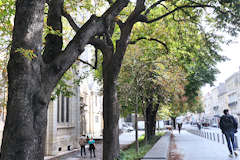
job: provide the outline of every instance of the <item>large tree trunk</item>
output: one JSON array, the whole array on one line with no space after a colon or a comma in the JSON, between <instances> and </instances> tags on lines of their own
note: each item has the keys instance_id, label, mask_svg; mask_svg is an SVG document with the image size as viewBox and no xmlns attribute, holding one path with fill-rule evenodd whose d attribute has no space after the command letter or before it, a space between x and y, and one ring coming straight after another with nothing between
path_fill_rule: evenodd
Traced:
<instances>
[{"instance_id":1,"label":"large tree trunk","mask_svg":"<svg viewBox=\"0 0 240 160\"><path fill-rule=\"evenodd\" d=\"M103 159L106 160L113 160L118 158L119 156L120 149L119 144L119 128L118 123L120 111L119 112L119 107L117 98L116 85L117 76L119 72L116 69L115 71L115 67L111 62L107 64L107 60L105 60L103 66L103 79L104 83L103 88L104 86L103 106L103 110L104 116L103 114L104 122L103 145Z\"/></svg>"},{"instance_id":2,"label":"large tree trunk","mask_svg":"<svg viewBox=\"0 0 240 160\"><path fill-rule=\"evenodd\" d=\"M115 3L104 13L102 17L98 17L94 15L80 28L75 27L76 34L73 39L69 42L62 52L62 37L50 32L46 38L46 46L42 55L43 48L42 37L44 12L45 0L16 0L16 12L14 22L13 38L8 69L9 89L7 109L7 117L5 126L1 151L2 153L1 160L44 160L44 150L47 120L47 107L50 100L51 93L62 76L70 67L84 50L85 46L90 43L89 39L106 31L106 20L111 23L124 7L126 7L129 1L123 0L119 0ZM104 121L106 128L104 132L106 136L114 145L109 145L110 147L106 147L105 151L112 151L106 160L112 160L119 155L118 128L118 120L119 114L116 97L116 79L120 69L119 63L111 63L116 65L118 69L112 69L113 76L106 76L106 82L104 86L106 89L104 101L104 110L110 108L103 116L110 114L109 118ZM55 30L62 31L62 25L61 18L63 9L63 0L56 0L52 1L48 1L48 19L47 24ZM34 53L35 57L30 57L30 53ZM74 22L67 16L70 23ZM125 52L126 47L123 47Z\"/></svg>"},{"instance_id":3,"label":"large tree trunk","mask_svg":"<svg viewBox=\"0 0 240 160\"><path fill-rule=\"evenodd\" d=\"M8 70L13 73L8 77L12 77L9 80L9 96L7 108L7 117L5 125L4 132L2 147L1 152L2 150L1 160L15 160L16 158L19 160L40 160L44 159L44 151L46 131L47 121L47 107L49 100L45 100L47 96L40 90L38 86L41 86L39 79L34 79L30 74L35 75L34 71L28 73L21 76L20 69L17 72L12 72L14 68L15 64L9 64ZM27 79L21 78L19 77L27 77ZM28 81L28 77L33 78Z\"/></svg>"},{"instance_id":4,"label":"large tree trunk","mask_svg":"<svg viewBox=\"0 0 240 160\"><path fill-rule=\"evenodd\" d=\"M173 128L176 129L176 117L171 117L172 123Z\"/></svg>"},{"instance_id":5,"label":"large tree trunk","mask_svg":"<svg viewBox=\"0 0 240 160\"><path fill-rule=\"evenodd\" d=\"M44 84L42 74L44 71L41 56L30 60L23 56L23 52L33 51L34 54L41 55L42 41L43 17L45 0L36 1L32 0L26 1L16 1L16 14L14 24L12 48L11 47L10 59L8 65L8 91L7 116L3 136L3 140L1 150L1 160L37 160L44 159L44 152L47 118L47 108L50 98L50 89L44 90ZM18 49L23 49L23 51L15 51Z\"/></svg>"},{"instance_id":6,"label":"large tree trunk","mask_svg":"<svg viewBox=\"0 0 240 160\"><path fill-rule=\"evenodd\" d=\"M145 120L145 135L146 135L145 137L148 143L150 139L155 136L156 124L156 114L157 112L152 103L149 103L147 107L146 106L145 117L146 115Z\"/></svg>"}]
</instances>

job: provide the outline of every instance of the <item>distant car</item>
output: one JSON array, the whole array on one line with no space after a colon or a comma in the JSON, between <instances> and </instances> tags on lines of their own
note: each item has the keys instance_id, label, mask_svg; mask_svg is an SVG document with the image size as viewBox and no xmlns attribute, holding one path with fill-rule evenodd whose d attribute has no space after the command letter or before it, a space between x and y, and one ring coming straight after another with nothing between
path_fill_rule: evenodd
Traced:
<instances>
[{"instance_id":1,"label":"distant car","mask_svg":"<svg viewBox=\"0 0 240 160\"><path fill-rule=\"evenodd\" d=\"M217 129L218 125L219 124L215 123L210 125L213 127L216 127Z\"/></svg>"},{"instance_id":2,"label":"distant car","mask_svg":"<svg viewBox=\"0 0 240 160\"><path fill-rule=\"evenodd\" d=\"M126 124L122 124L121 130L124 132L129 132L134 130L134 128L133 127Z\"/></svg>"},{"instance_id":3,"label":"distant car","mask_svg":"<svg viewBox=\"0 0 240 160\"><path fill-rule=\"evenodd\" d=\"M205 122L203 122L202 125L204 127L209 127L209 123Z\"/></svg>"}]
</instances>

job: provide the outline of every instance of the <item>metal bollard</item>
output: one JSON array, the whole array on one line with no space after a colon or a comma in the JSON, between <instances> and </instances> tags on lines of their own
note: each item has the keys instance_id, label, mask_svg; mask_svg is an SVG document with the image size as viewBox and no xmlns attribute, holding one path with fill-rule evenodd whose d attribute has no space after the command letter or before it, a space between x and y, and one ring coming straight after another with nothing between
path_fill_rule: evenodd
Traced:
<instances>
[{"instance_id":1,"label":"metal bollard","mask_svg":"<svg viewBox=\"0 0 240 160\"><path fill-rule=\"evenodd\" d=\"M224 145L224 134L222 134L222 141Z\"/></svg>"},{"instance_id":2,"label":"metal bollard","mask_svg":"<svg viewBox=\"0 0 240 160\"><path fill-rule=\"evenodd\" d=\"M234 136L234 140L236 147L237 149L238 147L238 140L237 136Z\"/></svg>"},{"instance_id":3,"label":"metal bollard","mask_svg":"<svg viewBox=\"0 0 240 160\"><path fill-rule=\"evenodd\" d=\"M207 139L209 139L209 135L207 131Z\"/></svg>"},{"instance_id":4,"label":"metal bollard","mask_svg":"<svg viewBox=\"0 0 240 160\"><path fill-rule=\"evenodd\" d=\"M213 133L213 139L215 142L215 133Z\"/></svg>"},{"instance_id":5,"label":"metal bollard","mask_svg":"<svg viewBox=\"0 0 240 160\"><path fill-rule=\"evenodd\" d=\"M219 134L217 134L218 144L220 141Z\"/></svg>"},{"instance_id":6,"label":"metal bollard","mask_svg":"<svg viewBox=\"0 0 240 160\"><path fill-rule=\"evenodd\" d=\"M212 140L212 133L210 131L210 140Z\"/></svg>"}]
</instances>

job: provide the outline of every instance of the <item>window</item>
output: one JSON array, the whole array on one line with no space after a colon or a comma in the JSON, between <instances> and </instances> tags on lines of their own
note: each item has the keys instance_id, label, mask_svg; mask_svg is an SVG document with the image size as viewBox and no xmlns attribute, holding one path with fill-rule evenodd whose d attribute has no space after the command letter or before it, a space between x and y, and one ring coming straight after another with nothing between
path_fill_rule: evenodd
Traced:
<instances>
[{"instance_id":1,"label":"window","mask_svg":"<svg viewBox=\"0 0 240 160\"><path fill-rule=\"evenodd\" d=\"M66 100L66 122L69 122L69 97L67 97Z\"/></svg>"},{"instance_id":2,"label":"window","mask_svg":"<svg viewBox=\"0 0 240 160\"><path fill-rule=\"evenodd\" d=\"M69 108L70 108L69 104L70 102L69 97L65 97L62 95L61 95L57 97L57 122L60 123L69 122L70 118L69 115L70 117L70 112Z\"/></svg>"},{"instance_id":3,"label":"window","mask_svg":"<svg viewBox=\"0 0 240 160\"><path fill-rule=\"evenodd\" d=\"M64 104L65 100L65 98L62 94L61 99L61 122L64 122L64 114L65 102Z\"/></svg>"},{"instance_id":4,"label":"window","mask_svg":"<svg viewBox=\"0 0 240 160\"><path fill-rule=\"evenodd\" d=\"M98 123L99 121L99 116L95 116L95 122Z\"/></svg>"}]
</instances>

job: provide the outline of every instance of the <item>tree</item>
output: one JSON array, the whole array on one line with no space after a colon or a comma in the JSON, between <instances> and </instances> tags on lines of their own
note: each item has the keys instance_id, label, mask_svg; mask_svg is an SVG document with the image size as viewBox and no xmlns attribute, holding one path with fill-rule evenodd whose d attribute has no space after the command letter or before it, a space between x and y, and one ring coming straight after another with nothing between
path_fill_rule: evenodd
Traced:
<instances>
[{"instance_id":1,"label":"tree","mask_svg":"<svg viewBox=\"0 0 240 160\"><path fill-rule=\"evenodd\" d=\"M132 113L136 105L141 106L141 112L144 117L145 121L145 136L147 142L155 135L156 122L156 118L157 112L160 106L167 103L169 96L177 94L184 93L184 90L182 86L185 82L185 73L179 67L174 64L175 60L169 55L162 55L160 58L158 54L154 56L154 55L147 50L148 54L144 52L146 45L137 45L137 47L130 47L126 55L126 59L124 60L120 75L118 82L118 89L120 104L125 107L122 107L124 111L128 113ZM135 101L136 97L138 97L138 102Z\"/></svg>"},{"instance_id":2,"label":"tree","mask_svg":"<svg viewBox=\"0 0 240 160\"><path fill-rule=\"evenodd\" d=\"M117 2L114 7L112 7L101 17L92 16L85 25L78 30L75 36L62 52L62 36L49 33L46 38L46 45L43 51L42 36L45 1L16 1L16 11L14 23L13 36L12 44L8 66L9 91L7 108L8 112L4 132L2 147L2 153L1 160L22 159L30 159L32 160L44 158L44 150L47 120L47 107L50 100L51 94L57 83L66 71L83 51L85 46L89 43L90 38L96 35L104 32L106 19L112 21L117 14L125 7L126 3ZM62 31L61 17L63 14L63 1L48 1L48 25L52 27L55 31Z\"/></svg>"},{"instance_id":3,"label":"tree","mask_svg":"<svg viewBox=\"0 0 240 160\"><path fill-rule=\"evenodd\" d=\"M229 30L233 34L240 30L235 27L239 26L239 5L237 0L230 2L221 2L221 4L216 0L194 2L190 1L163 1L165 0L153 1L137 0L136 3L132 3L128 0L108 0L109 4L109 8L100 16L92 15L88 21L79 28L70 15L64 10L64 0L46 1L48 5L47 14L47 25L53 29L54 33L50 32L46 37L46 42L44 48L42 41L44 22L45 0L36 1L32 0L17 0L9 63L8 64L8 92L7 115L6 124L4 130L3 141L1 150L2 152L1 160L26 159L43 159L47 117L47 108L53 90L62 76L84 50L84 47L88 44L93 45L103 53L103 95L104 127L103 160L112 160L118 157L119 153L118 127L119 109L116 91L116 83L124 55L128 45L130 36L134 25L139 22L148 24L156 22L176 13L186 14L190 11L198 12L203 8L211 8L215 11L214 18L216 18L216 26ZM66 17L76 33L63 50L62 23L62 16ZM163 12L159 14L152 14L155 8L162 8ZM118 35L119 39L114 43L111 38ZM118 33L114 25L118 24ZM75 1L65 1L67 3L74 3ZM125 14L127 9L129 14Z\"/></svg>"}]
</instances>

